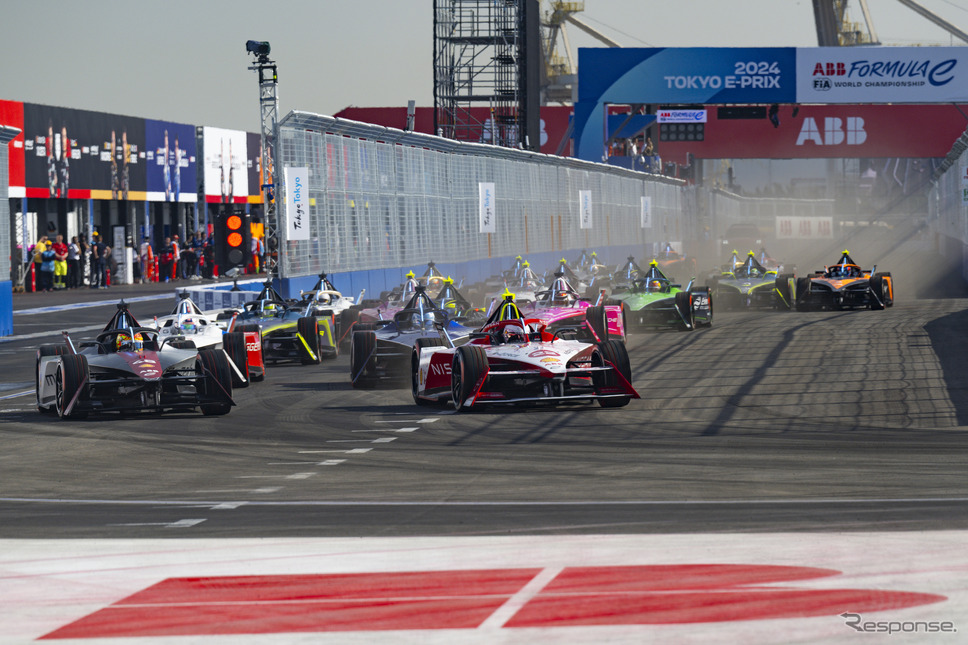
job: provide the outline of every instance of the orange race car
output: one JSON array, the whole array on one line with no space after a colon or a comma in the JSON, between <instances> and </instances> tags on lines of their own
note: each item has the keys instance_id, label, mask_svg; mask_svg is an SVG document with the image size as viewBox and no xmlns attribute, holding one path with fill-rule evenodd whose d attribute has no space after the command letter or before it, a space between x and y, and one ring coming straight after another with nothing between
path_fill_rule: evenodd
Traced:
<instances>
[{"instance_id":1,"label":"orange race car","mask_svg":"<svg viewBox=\"0 0 968 645\"><path fill-rule=\"evenodd\" d=\"M849 252L845 250L837 263L806 277L798 278L796 282L795 302L797 310L824 309L866 308L880 310L893 305L894 291L893 279L890 273L876 273L876 266L869 270L862 269L850 257Z\"/></svg>"}]
</instances>

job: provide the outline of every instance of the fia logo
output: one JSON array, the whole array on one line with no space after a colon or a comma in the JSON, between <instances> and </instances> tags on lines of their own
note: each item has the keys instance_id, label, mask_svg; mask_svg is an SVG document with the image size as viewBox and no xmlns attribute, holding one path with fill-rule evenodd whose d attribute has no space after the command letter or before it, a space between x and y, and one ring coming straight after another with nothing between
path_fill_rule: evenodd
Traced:
<instances>
[{"instance_id":1,"label":"fia logo","mask_svg":"<svg viewBox=\"0 0 968 645\"><path fill-rule=\"evenodd\" d=\"M827 91L831 89L831 81L827 78L814 78L813 81L813 89L817 91Z\"/></svg>"}]
</instances>

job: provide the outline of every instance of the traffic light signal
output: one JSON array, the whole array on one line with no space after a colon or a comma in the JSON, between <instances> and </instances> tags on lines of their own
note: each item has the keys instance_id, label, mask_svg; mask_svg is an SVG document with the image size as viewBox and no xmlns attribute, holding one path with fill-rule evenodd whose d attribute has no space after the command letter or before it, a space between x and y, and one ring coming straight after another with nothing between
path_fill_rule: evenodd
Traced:
<instances>
[{"instance_id":1,"label":"traffic light signal","mask_svg":"<svg viewBox=\"0 0 968 645\"><path fill-rule=\"evenodd\" d=\"M247 214L239 212L219 213L216 222L216 261L220 268L220 273L236 267L243 267L247 264L250 254L250 227Z\"/></svg>"}]
</instances>

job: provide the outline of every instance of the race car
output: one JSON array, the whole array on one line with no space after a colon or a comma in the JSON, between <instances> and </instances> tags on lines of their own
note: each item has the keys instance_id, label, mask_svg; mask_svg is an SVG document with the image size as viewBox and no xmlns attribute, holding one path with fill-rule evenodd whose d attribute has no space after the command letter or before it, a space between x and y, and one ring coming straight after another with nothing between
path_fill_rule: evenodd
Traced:
<instances>
[{"instance_id":1,"label":"race car","mask_svg":"<svg viewBox=\"0 0 968 645\"><path fill-rule=\"evenodd\" d=\"M626 336L626 317L625 306L621 303L607 303L602 292L597 293L594 301L580 295L565 276L566 272L559 269L550 288L534 293L534 300L516 301L527 317L541 319L547 324L549 332L553 333L557 328L565 326L582 326L585 321L589 320L588 335L582 340L595 341L603 341L610 337L618 338L624 341Z\"/></svg>"},{"instance_id":2,"label":"race car","mask_svg":"<svg viewBox=\"0 0 968 645\"><path fill-rule=\"evenodd\" d=\"M224 415L234 406L231 367L223 351L212 349L177 348L154 329L141 326L128 310L126 303L122 299L116 313L93 341L83 342L76 346L68 333L63 331L64 344L42 344L36 354L36 396L38 410L43 413L55 413L62 418L83 418L92 413L115 411L123 413L145 411L160 412L199 409L205 415Z\"/></svg>"},{"instance_id":3,"label":"race car","mask_svg":"<svg viewBox=\"0 0 968 645\"><path fill-rule=\"evenodd\" d=\"M385 320L372 323L359 323L352 336L350 374L353 387L369 387L381 382L405 381L408 375L412 348L423 339L439 337L434 325L445 326L452 338L459 340L466 338L473 330L451 319L426 293L426 287L417 284L415 293L403 308L395 313L392 320Z\"/></svg>"},{"instance_id":4,"label":"race car","mask_svg":"<svg viewBox=\"0 0 968 645\"><path fill-rule=\"evenodd\" d=\"M484 308L476 307L466 298L460 292L454 285L453 279L448 276L444 281L443 285L435 300L439 307L445 311L451 319L456 321L463 325L475 327L483 323L487 317Z\"/></svg>"},{"instance_id":5,"label":"race car","mask_svg":"<svg viewBox=\"0 0 968 645\"><path fill-rule=\"evenodd\" d=\"M466 344L458 346L441 325L438 338L425 338L413 348L411 360L411 389L415 403L422 406L452 402L458 412L492 404L560 404L597 400L602 407L621 407L639 396L631 384L631 368L625 344L618 340L590 343L564 338L576 334L576 329L561 328L555 333L550 333L542 320L524 317L514 304L514 296L510 294Z\"/></svg>"},{"instance_id":6,"label":"race car","mask_svg":"<svg viewBox=\"0 0 968 645\"><path fill-rule=\"evenodd\" d=\"M759 263L751 250L744 261L737 266L733 261L726 266L730 267L707 279L707 284L718 306L726 308L744 308L765 307L790 309L793 303L789 296L789 285L793 275L778 276L777 271L768 269Z\"/></svg>"},{"instance_id":7,"label":"race car","mask_svg":"<svg viewBox=\"0 0 968 645\"><path fill-rule=\"evenodd\" d=\"M846 249L837 263L813 274L796 280L795 299L797 310L821 309L843 309L864 308L879 310L893 306L894 297L893 278L889 272L878 273L875 265L871 270L864 270L852 260Z\"/></svg>"},{"instance_id":8,"label":"race car","mask_svg":"<svg viewBox=\"0 0 968 645\"><path fill-rule=\"evenodd\" d=\"M333 331L340 351L348 350L353 328L360 318L360 303L365 295L365 289L361 290L358 298L343 295L328 278L326 273L321 273L317 282L313 289L300 292L301 300L296 306L304 307L304 316L311 316L327 319L332 318L334 326Z\"/></svg>"},{"instance_id":9,"label":"race car","mask_svg":"<svg viewBox=\"0 0 968 645\"><path fill-rule=\"evenodd\" d=\"M406 306L416 292L416 288L420 285L412 270L406 274L404 283L400 286L382 293L380 299L370 299L362 301L359 316L360 322L369 323L392 320L395 314Z\"/></svg>"},{"instance_id":10,"label":"race car","mask_svg":"<svg viewBox=\"0 0 968 645\"><path fill-rule=\"evenodd\" d=\"M690 281L684 290L680 284L674 284L661 270L657 261L653 259L644 274L633 279L632 284L616 287L611 294L611 298L624 303L628 308L626 313L629 329L637 331L648 329L673 327L682 330L691 330L699 326L711 326L713 318L713 298L708 286L694 286L694 280Z\"/></svg>"},{"instance_id":11,"label":"race car","mask_svg":"<svg viewBox=\"0 0 968 645\"><path fill-rule=\"evenodd\" d=\"M238 387L247 387L251 382L264 380L266 372L262 346L258 332L251 331L246 332L236 331L227 333L223 330L228 321L220 320L215 316L203 312L191 299L187 291L183 291L178 296L178 300L170 315L154 318L154 326L162 340L177 348L223 349L230 360L233 376L233 386Z\"/></svg>"},{"instance_id":12,"label":"race car","mask_svg":"<svg viewBox=\"0 0 968 645\"><path fill-rule=\"evenodd\" d=\"M335 327L334 316L307 315L307 308L295 303L286 301L273 289L269 279L256 299L245 303L240 311L236 312L229 325L229 332L258 333L265 362L276 362L297 361L304 365L320 363L322 358L336 358L339 349L333 331Z\"/></svg>"}]
</instances>

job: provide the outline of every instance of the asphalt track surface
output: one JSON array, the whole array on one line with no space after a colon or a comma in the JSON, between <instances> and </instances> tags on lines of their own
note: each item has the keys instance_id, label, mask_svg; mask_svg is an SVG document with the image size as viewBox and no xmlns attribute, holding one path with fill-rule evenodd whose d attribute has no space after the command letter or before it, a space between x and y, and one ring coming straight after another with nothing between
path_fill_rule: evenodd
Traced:
<instances>
[{"instance_id":1,"label":"asphalt track surface","mask_svg":"<svg viewBox=\"0 0 968 645\"><path fill-rule=\"evenodd\" d=\"M48 313L16 313L42 302L16 296L14 339L0 343L0 542L10 554L8 582L32 576L19 555L38 565L75 549L80 553L95 543L118 545L116 553L165 550L161 543L204 552L216 544L323 539L349 550L345 540L408 540L397 545L479 544L481 540L507 540L549 555L593 539L612 548L676 553L675 544L695 544L698 562L723 561L713 547L753 549L734 556L745 562L765 553L809 567L825 558L784 554L777 541L831 554L839 548L857 555L838 569L874 566L901 541L892 558L914 561L922 546L933 542L938 561L918 570L929 580L956 580L943 588L915 589L945 597L931 615L938 620L968 615L968 562L962 552L968 525L968 298L958 272L931 252L930 241L879 237L852 245L854 259L892 272L897 283L896 305L886 311L782 312L717 312L711 329L631 335L628 342L635 386L642 397L625 408L604 410L595 405L531 409L495 409L460 415L449 408L417 408L406 389L353 390L346 355L317 366L270 365L267 381L236 391L237 406L225 418L186 414L116 416L69 422L38 414L33 397L34 348L62 328L89 330L104 324L113 307L101 305ZM665 633L680 642L715 634L759 642L806 642L857 637L839 621L834 631L784 631L760 621L761 631ZM172 289L163 299L132 302L131 309L141 319L168 311ZM409 554L415 567L472 565L476 558L433 560ZM570 631L563 639L594 643L603 633ZM604 632L619 642L641 642L642 632ZM832 263L841 251L830 246L816 254ZM559 643L563 634L552 630L541 637ZM52 629L65 623L61 614L48 625ZM367 641L366 630L346 632Z\"/></svg>"}]
</instances>

